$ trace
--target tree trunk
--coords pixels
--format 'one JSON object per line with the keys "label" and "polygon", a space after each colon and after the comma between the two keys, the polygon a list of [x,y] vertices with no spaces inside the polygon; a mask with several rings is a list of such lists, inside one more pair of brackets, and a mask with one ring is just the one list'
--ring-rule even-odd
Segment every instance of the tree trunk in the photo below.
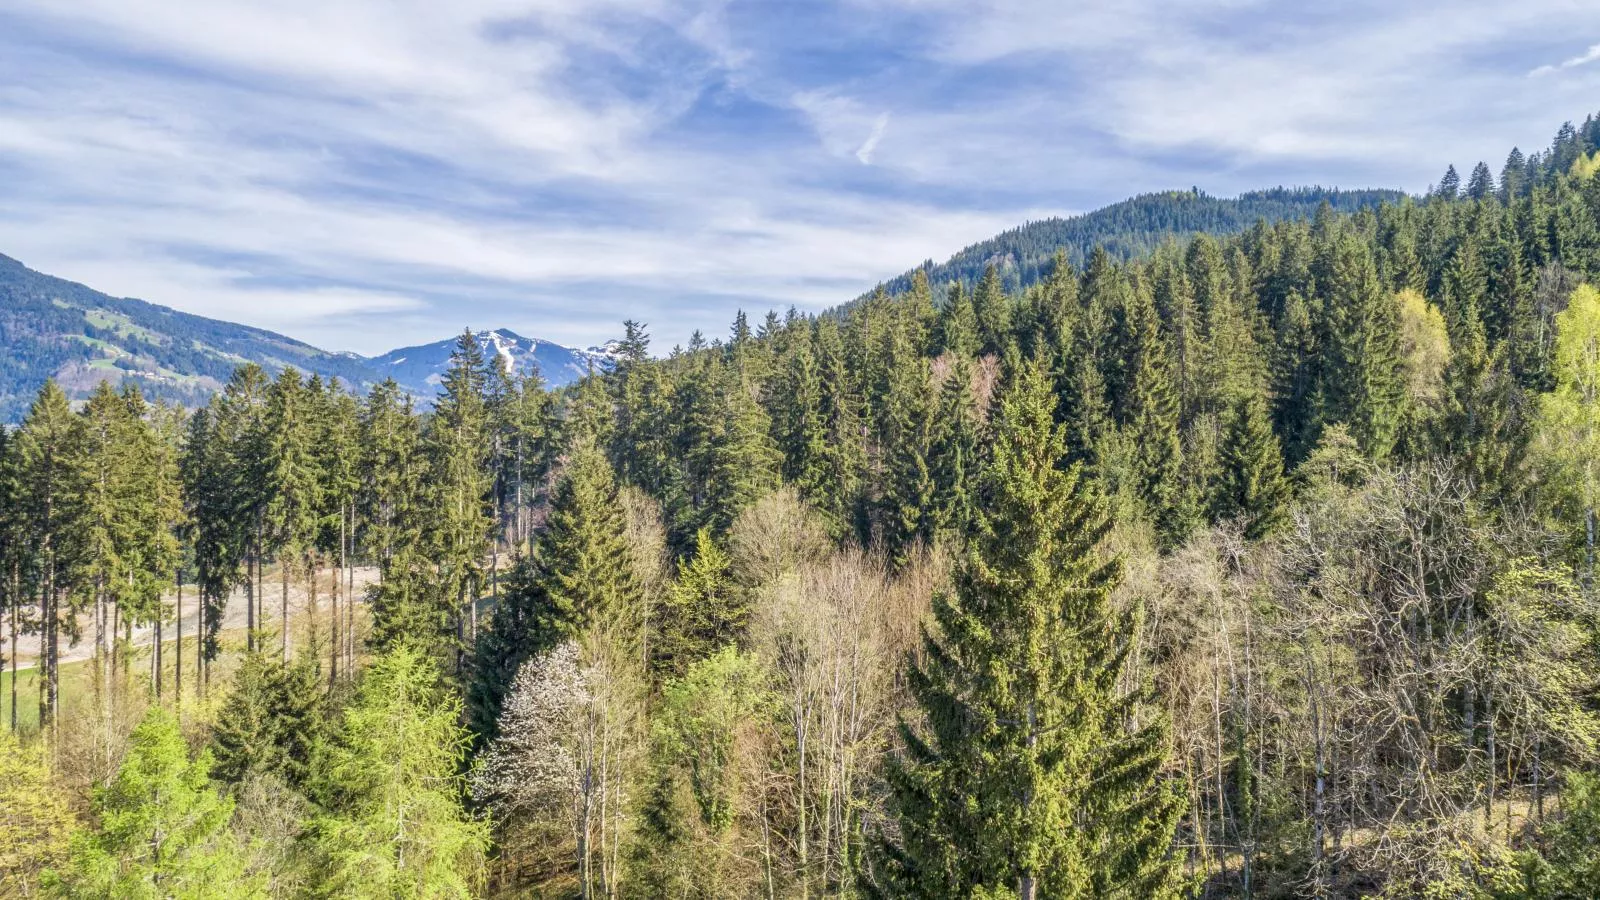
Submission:
{"label": "tree trunk", "polygon": [[174,685],[175,701],[181,709],[182,700],[182,664],[183,626],[182,622],[183,612],[183,572],[180,564],[176,576],[176,632]]}
{"label": "tree trunk", "polygon": [[307,623],[307,648],[316,664],[320,666],[320,660],[317,649],[319,636],[317,628],[317,621],[319,610],[319,601],[317,591],[320,568],[316,553],[313,551],[307,555],[308,584],[307,607],[305,611],[305,619]]}
{"label": "tree trunk", "polygon": [[17,733],[18,725],[17,669],[18,631],[17,621],[21,606],[21,598],[18,592],[20,586],[18,576],[17,565],[14,561],[12,571],[12,592],[10,598],[10,611],[9,620],[11,649],[10,658],[11,669],[10,692],[10,729],[13,734]]}
{"label": "tree trunk", "polygon": [[287,558],[279,559],[281,579],[281,611],[280,622],[282,659],[287,664],[290,660],[290,652],[289,629],[290,624],[289,613],[289,567]]}
{"label": "tree trunk", "polygon": [[[246,561],[246,587],[247,651],[254,652],[256,648],[256,599],[258,587],[258,581],[259,559],[257,553],[253,551]],[[202,609],[204,599],[202,596]]]}
{"label": "tree trunk", "polygon": [[158,614],[154,622],[154,633],[152,658],[154,690],[156,701],[161,701],[162,694],[162,617]]}
{"label": "tree trunk", "polygon": [[344,557],[344,533],[345,525],[344,506],[340,503],[340,527],[339,568],[335,571],[331,586],[330,635],[330,667],[329,682],[331,687],[338,678],[339,658],[342,653],[342,639],[340,627],[340,583],[343,577]]}

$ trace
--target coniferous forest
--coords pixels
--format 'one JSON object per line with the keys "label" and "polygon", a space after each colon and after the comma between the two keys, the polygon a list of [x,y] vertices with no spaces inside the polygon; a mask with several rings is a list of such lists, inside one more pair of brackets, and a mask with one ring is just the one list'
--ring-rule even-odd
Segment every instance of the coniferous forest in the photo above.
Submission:
{"label": "coniferous forest", "polygon": [[1032,898],[1287,897],[1591,898],[1600,894],[1600,593],[1595,581],[1600,421],[1600,126],[1592,119],[1540,152],[1445,175],[1428,195],[1166,241],[1145,254],[1058,255],[1032,278],[912,279],[824,315],[778,314],[663,352],[629,321],[615,367],[553,392],[463,335],[438,398],[425,412],[392,381],[357,397],[338,382],[244,365],[204,407],[183,410],[104,383],[81,405],[47,382],[18,429],[0,432],[0,592],[6,665],[0,755],[0,895],[20,897],[805,897]]}

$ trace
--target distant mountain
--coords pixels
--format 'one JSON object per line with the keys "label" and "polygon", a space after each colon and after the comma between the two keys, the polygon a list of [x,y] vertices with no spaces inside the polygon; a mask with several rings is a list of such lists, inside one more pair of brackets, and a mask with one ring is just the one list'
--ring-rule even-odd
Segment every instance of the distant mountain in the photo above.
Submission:
{"label": "distant mountain", "polygon": [[[275,373],[286,366],[338,380],[360,392],[390,376],[426,406],[435,394],[455,339],[397,350],[371,360],[349,352],[329,352],[266,330],[188,314],[140,300],[113,297],[80,284],[33,271],[12,258],[0,254],[0,424],[20,422],[42,383],[53,376],[73,399],[84,399],[101,381],[136,382],[147,396],[196,407],[220,389],[236,366],[252,361]],[[592,363],[603,369],[612,362],[607,348],[575,350],[501,329],[478,336],[486,352],[505,355],[518,373],[526,373],[536,363],[548,386],[563,386],[584,376]]]}
{"label": "distant mountain", "polygon": [[290,365],[361,388],[374,381],[365,360],[349,354],[334,354],[269,331],[188,314],[140,300],[112,297],[76,283],[37,272],[9,257],[0,254],[0,423],[21,421],[41,383],[54,376],[74,399],[82,399],[101,381],[135,381],[147,395],[192,406],[204,402],[240,363],[254,362],[274,371]]}
{"label": "distant mountain", "polygon": [[[506,329],[494,329],[475,333],[486,360],[497,355],[505,358],[510,372],[526,375],[537,368],[547,387],[559,387],[579,380],[590,371],[591,365],[597,370],[609,369],[613,361],[609,348],[573,349],[540,339],[524,337]],[[433,343],[397,349],[365,361],[369,370],[378,378],[391,377],[418,398],[425,399],[437,394],[457,340],[452,338]]]}
{"label": "distant mountain", "polygon": [[930,260],[885,284],[892,294],[908,290],[914,271],[924,270],[934,288],[943,289],[956,282],[972,287],[991,263],[997,267],[1007,290],[1013,291],[1037,282],[1050,272],[1055,254],[1061,249],[1073,265],[1081,267],[1095,246],[1102,246],[1116,259],[1130,259],[1147,254],[1167,240],[1203,232],[1220,235],[1243,232],[1261,218],[1269,222],[1311,216],[1324,200],[1337,212],[1400,202],[1406,195],[1401,191],[1381,189],[1343,190],[1315,187],[1256,191],[1233,198],[1216,198],[1198,190],[1144,194],[1082,215],[1031,222],[970,246],[939,265]]}

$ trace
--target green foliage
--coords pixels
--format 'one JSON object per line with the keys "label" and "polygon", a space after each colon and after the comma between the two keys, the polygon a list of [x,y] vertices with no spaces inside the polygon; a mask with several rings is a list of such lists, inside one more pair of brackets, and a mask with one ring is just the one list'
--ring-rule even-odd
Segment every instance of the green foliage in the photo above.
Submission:
{"label": "green foliage", "polygon": [[573,448],[550,506],[548,518],[531,554],[517,564],[479,644],[468,694],[472,719],[477,734],[492,737],[504,697],[522,661],[575,635],[593,620],[627,617],[643,621],[643,589],[637,577],[625,513],[611,467],[599,449],[587,442]]}
{"label": "green foliage", "polygon": [[273,775],[294,786],[304,786],[312,772],[313,759],[326,733],[323,691],[315,667],[305,658],[291,665],[259,652],[248,654],[235,674],[233,688],[220,710],[213,732],[216,777],[235,784],[251,776]]}
{"label": "green foliage", "polygon": [[[1575,900],[1592,897],[1600,886],[1600,855],[1595,854],[1595,847],[1600,845],[1600,776],[1577,773],[1569,779],[1563,796],[1561,816],[1542,830],[1539,850],[1523,852],[1520,859],[1525,879],[1514,895],[1532,900]],[[1503,896],[1514,896],[1510,891]]]}
{"label": "green foliage", "polygon": [[1585,571],[1593,578],[1596,536],[1596,509],[1600,502],[1600,472],[1596,472],[1596,460],[1600,460],[1600,291],[1585,285],[1575,291],[1566,310],[1558,316],[1555,355],[1556,388],[1543,398],[1539,425],[1542,454],[1557,474],[1557,490],[1567,494],[1579,511]]}
{"label": "green foliage", "polygon": [[1219,519],[1237,518],[1241,523],[1245,537],[1254,541],[1262,538],[1283,522],[1289,498],[1288,485],[1283,473],[1282,458],[1277,439],[1271,429],[1265,405],[1260,396],[1241,396],[1235,403],[1224,442],[1222,463],[1223,475],[1215,513]]}
{"label": "green foliage", "polygon": [[743,628],[748,611],[745,593],[731,578],[729,557],[714,541],[708,530],[703,529],[697,534],[693,556],[679,561],[677,578],[665,595],[657,612],[658,619],[651,647],[652,667],[659,678],[669,679],[683,676],[694,663],[733,643]]}
{"label": "green foliage", "polygon": [[0,894],[16,897],[38,896],[43,872],[66,863],[71,837],[78,826],[62,792],[52,778],[47,745],[40,741],[22,745],[12,733],[0,733]]}
{"label": "green foliage", "polygon": [[974,546],[958,578],[956,593],[935,598],[936,633],[926,634],[923,657],[910,668],[910,687],[926,721],[901,726],[906,755],[888,769],[901,840],[886,845],[881,867],[886,891],[901,896],[949,897],[1012,888],[1020,894],[1050,896],[1176,896],[1180,880],[1171,841],[1184,804],[1158,780],[1167,740],[1159,720],[1128,730],[1138,698],[1124,693],[1119,678],[1126,659],[1129,623],[1110,608],[1108,594],[1121,572],[1117,561],[1101,559],[1095,548],[1108,526],[1103,505],[1077,469],[1063,470],[1064,436],[1052,420],[1053,400],[1037,365],[1018,371],[999,408],[994,458],[986,475]]}
{"label": "green foliage", "polygon": [[461,769],[470,737],[460,725],[461,703],[439,689],[437,668],[424,653],[402,646],[377,659],[363,675],[354,700],[345,711],[314,788],[327,810],[312,822],[312,839],[319,857],[316,893],[336,897],[471,897],[481,880],[489,837],[487,824],[470,816],[461,806],[465,786]]}
{"label": "green foliage", "polygon": [[206,753],[191,761],[174,716],[156,707],[134,731],[126,757],[111,782],[96,791],[94,805],[98,827],[81,833],[72,843],[71,860],[56,880],[56,888],[69,897],[186,898],[265,897],[263,886],[246,876],[240,852],[226,826],[234,808],[232,802],[219,794],[209,781],[210,759]]}

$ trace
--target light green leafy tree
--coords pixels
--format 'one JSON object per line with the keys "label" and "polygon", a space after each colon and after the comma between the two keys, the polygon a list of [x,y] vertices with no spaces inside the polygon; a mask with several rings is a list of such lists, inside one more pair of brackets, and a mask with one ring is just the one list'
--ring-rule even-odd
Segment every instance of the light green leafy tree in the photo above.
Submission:
{"label": "light green leafy tree", "polygon": [[321,861],[318,881],[320,894],[347,898],[470,897],[481,878],[489,839],[488,824],[469,815],[461,806],[465,781],[460,768],[468,747],[468,731],[460,725],[461,703],[439,689],[439,671],[432,658],[406,645],[381,656],[364,675],[353,703],[345,712],[341,731],[328,750],[319,787],[328,812],[313,822],[312,830]]}
{"label": "light green leafy tree", "polygon": [[263,886],[245,874],[245,860],[227,827],[234,803],[219,793],[210,781],[210,758],[208,752],[191,761],[176,718],[163,708],[153,708],[133,733],[127,755],[111,782],[96,791],[93,805],[99,828],[83,832],[73,841],[68,866],[49,880],[63,896],[91,898],[241,898],[266,896]]}

